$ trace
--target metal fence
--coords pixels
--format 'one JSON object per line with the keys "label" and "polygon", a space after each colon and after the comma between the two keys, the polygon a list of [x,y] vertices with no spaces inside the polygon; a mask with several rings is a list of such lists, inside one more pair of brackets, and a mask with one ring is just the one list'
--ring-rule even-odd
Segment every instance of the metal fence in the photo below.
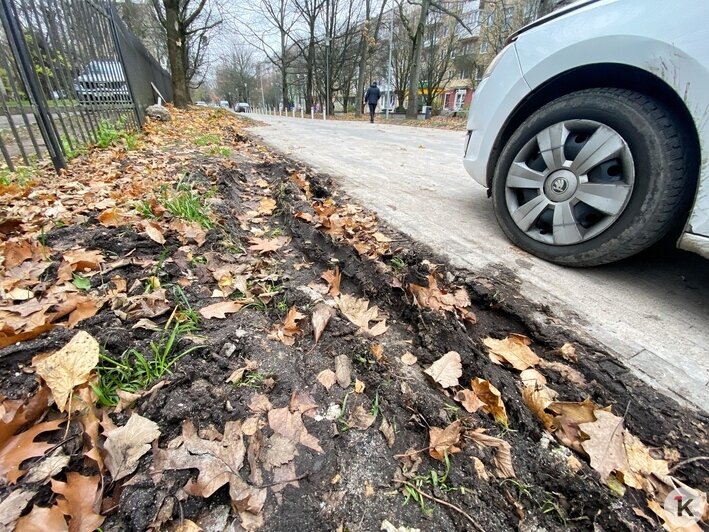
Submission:
{"label": "metal fence", "polygon": [[134,129],[143,124],[145,107],[156,102],[156,91],[169,101],[172,97],[169,75],[150,54],[119,18],[110,0],[0,0],[0,17],[2,21],[0,32],[0,148],[4,161],[0,169],[14,171],[17,165],[29,165],[49,159],[57,170],[65,165],[65,160],[85,145],[99,142],[103,134],[116,129]]}

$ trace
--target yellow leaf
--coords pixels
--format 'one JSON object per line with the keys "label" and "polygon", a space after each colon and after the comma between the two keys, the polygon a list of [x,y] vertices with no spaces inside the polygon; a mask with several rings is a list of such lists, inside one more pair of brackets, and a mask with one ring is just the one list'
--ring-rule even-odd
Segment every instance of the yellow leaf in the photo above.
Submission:
{"label": "yellow leaf", "polygon": [[243,304],[232,301],[224,301],[203,307],[199,310],[200,314],[206,319],[210,319],[214,318],[221,319],[226,319],[226,314],[237,313],[243,306]]}
{"label": "yellow leaf", "polygon": [[437,360],[428,368],[423,372],[434,378],[432,379],[444,388],[446,388],[458,385],[458,380],[462,375],[462,365],[460,355],[454,351],[450,351]]}
{"label": "yellow leaf", "polygon": [[473,390],[479,399],[485,403],[483,410],[491,414],[497,423],[508,426],[508,418],[505,407],[498,389],[488,381],[480,378],[476,378],[471,381],[471,385]]}
{"label": "yellow leaf", "polygon": [[511,334],[503,340],[498,340],[491,338],[486,338],[482,341],[489,350],[489,355],[492,362],[502,365],[507,364],[520,371],[537,365],[541,360],[529,347],[531,340],[525,336],[520,334]]}
{"label": "yellow leaf", "polygon": [[91,335],[84,331],[79,331],[68,344],[52,355],[37,363],[35,367],[38,375],[42,377],[50,389],[59,410],[63,413],[70,399],[73,389],[77,386],[87,382],[91,372],[99,362],[99,344]]}

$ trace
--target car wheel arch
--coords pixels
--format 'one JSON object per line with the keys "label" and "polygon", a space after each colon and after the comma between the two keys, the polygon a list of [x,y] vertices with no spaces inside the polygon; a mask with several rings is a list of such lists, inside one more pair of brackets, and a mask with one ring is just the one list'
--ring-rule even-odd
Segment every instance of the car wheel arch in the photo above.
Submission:
{"label": "car wheel arch", "polygon": [[693,119],[682,98],[664,80],[645,70],[633,66],[617,63],[595,63],[578,67],[559,74],[534,89],[522,100],[508,117],[494,142],[489,159],[486,174],[489,193],[495,170],[501,151],[507,142],[521,124],[538,109],[564,95],[581,90],[606,87],[632,90],[664,101],[676,115],[687,131],[688,137],[693,144],[690,148],[697,154],[697,178],[698,172],[700,143],[699,136]]}

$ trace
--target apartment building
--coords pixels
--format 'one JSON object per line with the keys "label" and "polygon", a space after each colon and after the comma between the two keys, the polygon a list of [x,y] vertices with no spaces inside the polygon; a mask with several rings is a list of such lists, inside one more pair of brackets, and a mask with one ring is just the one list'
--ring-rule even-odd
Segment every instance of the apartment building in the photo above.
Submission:
{"label": "apartment building", "polygon": [[439,103],[443,114],[454,114],[467,111],[472,101],[474,91],[489,63],[504,46],[508,36],[517,29],[535,20],[542,0],[464,0],[460,16],[465,25],[457,24],[456,31],[459,38],[454,58],[447,73],[445,83],[442,89]]}

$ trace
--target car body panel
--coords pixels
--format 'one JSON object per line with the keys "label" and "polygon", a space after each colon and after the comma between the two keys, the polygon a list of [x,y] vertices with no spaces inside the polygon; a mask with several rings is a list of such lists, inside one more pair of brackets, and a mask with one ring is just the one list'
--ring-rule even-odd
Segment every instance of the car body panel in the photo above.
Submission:
{"label": "car body panel", "polygon": [[81,101],[98,100],[130,100],[130,95],[121,63],[116,61],[106,60],[93,60],[87,64],[81,73],[74,81],[74,89],[78,99]]}
{"label": "car body panel", "polygon": [[[678,245],[706,254],[709,243],[709,38],[705,25],[709,17],[709,3],[702,0],[685,0],[679,6],[663,0],[601,0],[593,3],[581,2],[578,7],[533,28],[519,32],[512,48],[508,48],[490,75],[476,90],[467,128],[473,132],[466,151],[465,167],[477,181],[487,185],[487,170],[495,140],[505,125],[507,118],[529,93],[555,77],[585,65],[616,63],[640,68],[665,81],[683,100],[696,125],[700,143],[700,171],[695,201],[685,231],[693,236],[690,243],[684,236]],[[500,86],[523,87],[520,77],[529,88],[528,93],[512,90],[500,91]],[[512,57],[519,61],[517,70],[510,66]],[[697,240],[707,239],[707,246],[697,246]],[[487,110],[490,106],[499,107],[500,113]],[[473,142],[474,135],[485,139]],[[498,90],[488,90],[488,86],[494,86]]]}
{"label": "car body panel", "polygon": [[[483,79],[476,89],[469,115],[468,124],[469,133],[464,165],[469,174],[482,184],[486,186],[486,174],[489,156],[498,133],[516,107],[530,92],[530,88],[522,75],[514,44],[510,44],[501,54],[495,69],[495,76],[490,76]],[[499,125],[494,131],[490,126]]]}

